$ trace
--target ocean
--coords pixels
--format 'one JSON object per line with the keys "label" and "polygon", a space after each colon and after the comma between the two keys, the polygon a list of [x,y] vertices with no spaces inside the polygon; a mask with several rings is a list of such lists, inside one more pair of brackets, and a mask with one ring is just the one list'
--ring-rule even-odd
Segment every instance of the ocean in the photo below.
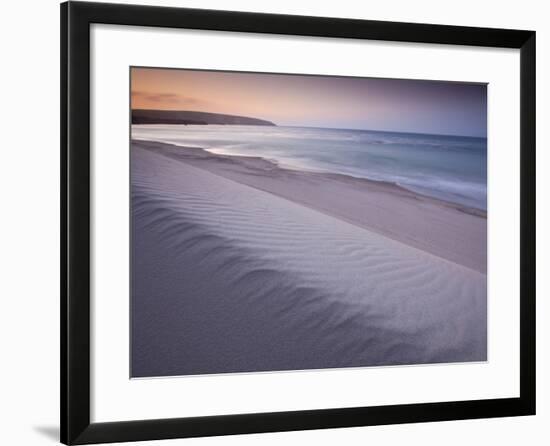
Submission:
{"label": "ocean", "polygon": [[402,187],[424,195],[483,210],[487,210],[487,138],[340,129],[290,127],[207,125],[132,125],[132,138],[169,143],[183,146],[200,147],[213,153],[240,156],[259,156],[270,160],[283,167],[292,169],[336,173],[379,181],[394,183]]}

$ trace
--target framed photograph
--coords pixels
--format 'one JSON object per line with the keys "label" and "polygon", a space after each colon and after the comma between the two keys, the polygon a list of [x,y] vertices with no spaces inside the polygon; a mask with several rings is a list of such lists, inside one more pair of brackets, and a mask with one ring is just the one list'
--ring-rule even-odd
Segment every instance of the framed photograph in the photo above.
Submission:
{"label": "framed photograph", "polygon": [[61,186],[61,440],[65,445],[526,415],[535,414],[535,31],[527,31],[79,2],[61,4]]}

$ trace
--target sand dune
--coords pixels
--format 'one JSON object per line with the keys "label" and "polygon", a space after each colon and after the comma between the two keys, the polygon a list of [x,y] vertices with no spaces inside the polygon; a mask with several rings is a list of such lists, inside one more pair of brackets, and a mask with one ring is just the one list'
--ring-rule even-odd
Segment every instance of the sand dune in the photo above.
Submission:
{"label": "sand dune", "polygon": [[158,147],[141,143],[132,145],[132,377],[151,376],[447,362],[486,360],[486,278],[484,274],[314,209],[177,160]]}

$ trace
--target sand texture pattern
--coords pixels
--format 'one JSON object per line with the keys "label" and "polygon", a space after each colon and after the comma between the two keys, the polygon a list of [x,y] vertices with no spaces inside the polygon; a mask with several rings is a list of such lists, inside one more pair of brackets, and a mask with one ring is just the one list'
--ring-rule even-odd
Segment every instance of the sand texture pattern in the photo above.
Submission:
{"label": "sand texture pattern", "polygon": [[[284,179],[286,189],[281,193],[271,192],[273,180],[265,188],[234,179],[178,156],[173,147],[156,143],[132,143],[132,373],[134,377],[350,367],[486,360],[486,276],[477,265],[457,262],[433,253],[434,249],[419,249],[419,243],[405,243],[368,227],[370,223],[355,224],[352,218],[339,218],[343,210],[331,211],[319,187],[315,203],[313,189],[293,200],[283,195],[301,184],[292,182],[292,175]],[[450,212],[475,222],[484,218],[432,200],[418,203],[420,213],[428,205],[432,218],[446,219]],[[372,202],[392,210],[391,197],[400,200],[401,189],[384,189],[385,199]],[[373,206],[357,206],[357,201],[348,199],[349,214],[374,212]],[[253,160],[253,169],[270,169],[267,164]],[[423,240],[414,233],[416,225],[411,223],[408,238]],[[380,211],[374,220],[378,220],[389,211]],[[332,181],[341,183],[343,179],[333,175]]]}

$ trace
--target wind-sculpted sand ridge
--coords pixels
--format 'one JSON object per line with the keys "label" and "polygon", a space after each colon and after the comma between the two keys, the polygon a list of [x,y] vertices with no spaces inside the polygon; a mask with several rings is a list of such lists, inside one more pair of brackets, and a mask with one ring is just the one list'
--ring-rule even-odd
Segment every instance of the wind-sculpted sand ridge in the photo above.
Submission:
{"label": "wind-sculpted sand ridge", "polygon": [[152,151],[134,143],[132,152],[132,377],[307,369],[486,360],[486,275],[310,208],[176,160],[155,146]]}

